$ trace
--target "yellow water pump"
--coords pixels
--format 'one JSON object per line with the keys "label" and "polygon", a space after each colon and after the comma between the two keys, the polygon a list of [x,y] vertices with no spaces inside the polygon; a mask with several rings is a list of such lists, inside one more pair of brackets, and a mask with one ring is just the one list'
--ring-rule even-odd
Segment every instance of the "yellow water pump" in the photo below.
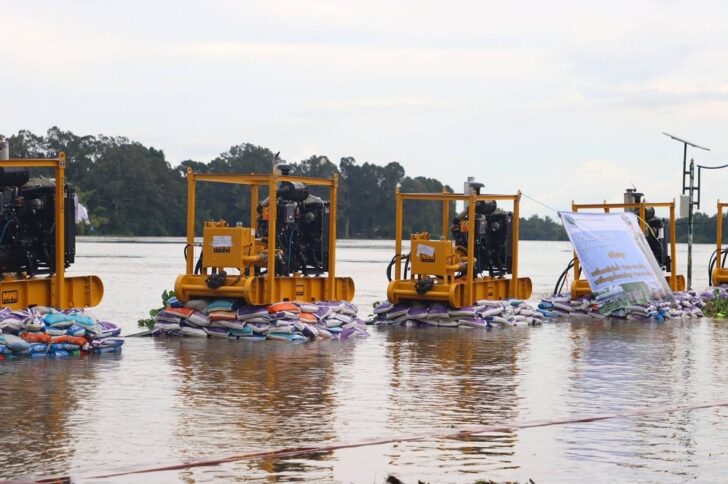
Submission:
{"label": "yellow water pump", "polygon": [[[62,152],[55,159],[9,159],[7,141],[0,135],[0,221],[3,227],[0,231],[0,248],[2,272],[0,279],[0,306],[21,309],[37,305],[48,306],[64,309],[95,306],[100,303],[104,292],[102,281],[95,275],[66,277],[65,270],[75,256],[74,192],[65,182],[66,155]],[[54,168],[55,180],[29,178],[28,168]]]}
{"label": "yellow water pump", "polygon": [[[518,276],[518,248],[520,192],[515,195],[480,194],[481,185],[470,181],[466,193],[402,193],[396,189],[395,253],[387,273],[391,278],[387,290],[388,300],[393,303],[412,301],[443,302],[455,308],[471,305],[482,299],[529,298],[533,289],[530,278]],[[403,254],[402,245],[403,204],[404,200],[433,201],[442,203],[442,238],[434,241],[427,232],[411,234],[409,254]],[[466,208],[450,219],[450,205],[458,201],[466,202]],[[497,201],[513,202],[513,212],[506,212],[497,208]],[[394,269],[393,278],[390,271],[393,265]]]}
{"label": "yellow water pump", "polygon": [[[336,276],[336,203],[338,176],[328,179],[291,176],[287,167],[280,165],[274,174],[219,174],[187,172],[188,192],[186,263],[186,273],[176,277],[175,294],[182,302],[194,297],[213,297],[243,299],[249,304],[266,305],[281,301],[353,300],[354,284],[352,278]],[[244,226],[240,223],[233,226],[222,220],[204,222],[201,247],[195,244],[195,195],[197,182],[222,183],[248,186],[250,195],[250,226]],[[328,187],[330,203],[310,194],[307,186]],[[268,197],[259,203],[259,191],[261,187],[267,188]],[[201,249],[198,263],[194,262],[195,248]]]}

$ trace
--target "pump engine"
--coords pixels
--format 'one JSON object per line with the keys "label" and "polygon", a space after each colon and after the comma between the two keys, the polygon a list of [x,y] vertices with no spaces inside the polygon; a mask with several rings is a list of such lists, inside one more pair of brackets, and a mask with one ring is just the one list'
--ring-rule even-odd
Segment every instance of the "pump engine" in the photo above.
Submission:
{"label": "pump engine", "polygon": [[[27,168],[0,167],[0,272],[24,273],[29,276],[54,273],[56,268],[55,251],[55,183],[51,180],[43,178],[30,178]],[[71,210],[65,210],[65,254],[64,267],[68,267],[74,262],[75,250],[74,190],[70,185],[65,186],[65,204]]]}
{"label": "pump engine", "polygon": [[[286,276],[299,271],[304,275],[319,275],[328,271],[329,247],[329,219],[330,203],[310,194],[308,186],[301,182],[282,181],[277,187],[276,218],[274,225],[276,232],[276,245],[280,255],[276,258],[276,275]],[[258,206],[257,232],[260,237],[264,238],[268,236],[271,224],[269,213],[270,200],[266,198]],[[277,169],[284,175],[289,175],[290,167],[286,165],[278,165]]]}
{"label": "pump engine", "polygon": [[[512,273],[512,266],[513,262],[511,253],[513,237],[513,213],[498,208],[496,200],[476,201],[475,211],[474,236],[475,246],[474,251],[476,262],[474,269],[475,278],[486,274],[491,277],[500,277]],[[460,248],[463,254],[467,254],[468,238],[468,206],[453,218],[450,230],[456,245]],[[485,185],[470,180],[466,185],[466,191],[471,190],[479,195],[481,188]]]}
{"label": "pump engine", "polygon": [[[660,218],[655,216],[655,210],[652,206],[645,209],[645,222],[648,228],[645,235],[650,248],[654,256],[662,270],[670,271],[671,265],[671,260],[668,248],[668,241],[666,235],[669,231],[670,227],[668,218]],[[636,188],[627,188],[624,194],[624,204],[639,204],[645,202],[645,198],[643,193],[637,192]],[[630,211],[639,217],[640,213],[639,208],[625,208],[625,211]]]}

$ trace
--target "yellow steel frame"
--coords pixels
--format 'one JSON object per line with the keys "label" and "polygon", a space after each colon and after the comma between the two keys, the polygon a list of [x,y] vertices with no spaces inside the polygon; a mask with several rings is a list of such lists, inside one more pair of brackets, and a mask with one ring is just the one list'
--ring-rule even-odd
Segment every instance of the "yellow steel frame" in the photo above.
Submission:
{"label": "yellow steel frame", "polygon": [[716,264],[711,275],[711,284],[716,286],[721,284],[728,283],[728,269],[723,267],[721,261],[722,260],[721,255],[723,251],[722,242],[723,220],[723,209],[728,206],[728,203],[717,200],[717,222],[716,245]]}
{"label": "yellow steel frame", "polygon": [[439,300],[448,302],[452,307],[460,307],[473,304],[479,299],[489,298],[500,299],[511,297],[529,298],[531,294],[532,286],[530,278],[518,278],[518,256],[520,200],[521,196],[520,190],[516,195],[476,194],[457,194],[444,191],[440,193],[403,193],[397,188],[395,194],[396,209],[395,218],[395,260],[400,261],[402,256],[403,204],[404,200],[437,201],[442,202],[442,235],[448,234],[450,222],[449,203],[455,201],[468,201],[468,236],[467,261],[474,261],[475,207],[477,201],[511,201],[513,205],[513,230],[512,252],[513,265],[510,279],[482,278],[474,278],[474,263],[467,263],[466,281],[447,277],[424,295],[416,294],[414,274],[407,280],[402,279],[401,263],[396,263],[394,278],[388,286],[388,299],[394,303],[404,300],[414,299],[421,300]]}
{"label": "yellow steel frame", "polygon": [[39,279],[35,278],[5,279],[0,282],[0,290],[2,294],[2,304],[16,309],[33,305],[52,305],[58,308],[85,307],[99,304],[103,296],[103,284],[97,276],[65,277],[65,176],[66,158],[65,153],[60,152],[57,159],[12,159],[0,161],[0,167],[41,168],[55,168],[55,249],[56,271],[52,278]]}
{"label": "yellow steel frame", "polygon": [[[669,208],[670,212],[670,246],[671,260],[670,275],[665,277],[672,291],[681,291],[685,289],[685,281],[683,276],[677,274],[677,253],[676,246],[677,242],[676,229],[676,212],[675,199],[671,202],[646,202],[634,204],[616,203],[612,203],[578,204],[572,201],[572,211],[577,212],[580,210],[602,210],[607,214],[613,209],[621,210],[630,209],[639,209],[639,215],[638,213],[640,227],[644,233],[646,230],[645,212],[649,208]],[[574,251],[574,280],[571,287],[572,297],[575,298],[585,296],[592,293],[587,280],[579,279],[580,268],[579,259]]]}
{"label": "yellow steel frame", "polygon": [[[252,304],[269,304],[282,300],[307,299],[352,300],[354,295],[353,281],[349,278],[337,278],[335,265],[336,259],[336,224],[338,181],[338,174],[329,179],[275,174],[222,174],[196,173],[188,167],[187,172],[188,197],[187,216],[187,243],[190,247],[194,245],[196,198],[196,184],[200,182],[221,183],[249,186],[251,200],[250,217],[252,226],[255,220],[259,196],[259,187],[268,186],[269,200],[276,200],[278,182],[301,182],[311,186],[329,187],[330,201],[329,224],[329,250],[328,273],[326,279],[318,277],[281,277],[275,275],[275,257],[271,256],[267,257],[267,273],[265,277],[243,277],[229,276],[226,285],[214,290],[206,287],[203,276],[195,275],[193,271],[194,251],[186,251],[186,275],[178,277],[175,287],[177,296],[184,298],[190,295],[205,296],[242,297]],[[269,230],[267,241],[267,254],[276,254],[276,230]],[[270,223],[275,224],[277,207],[275,203],[269,203],[268,211]]]}

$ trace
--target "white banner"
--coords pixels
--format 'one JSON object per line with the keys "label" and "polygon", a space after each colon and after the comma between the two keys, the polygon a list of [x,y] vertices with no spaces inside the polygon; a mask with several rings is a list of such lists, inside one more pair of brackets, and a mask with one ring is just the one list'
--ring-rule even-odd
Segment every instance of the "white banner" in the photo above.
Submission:
{"label": "white banner", "polygon": [[636,304],[647,303],[655,299],[672,299],[672,293],[642,231],[637,217],[632,212],[606,213],[585,213],[559,212],[565,228],[595,298],[602,303],[601,312],[608,313],[616,309]]}

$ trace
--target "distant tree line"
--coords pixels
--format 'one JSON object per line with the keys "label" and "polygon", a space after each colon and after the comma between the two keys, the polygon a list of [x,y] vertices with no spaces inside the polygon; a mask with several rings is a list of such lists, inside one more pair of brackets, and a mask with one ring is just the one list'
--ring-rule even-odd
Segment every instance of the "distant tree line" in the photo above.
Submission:
{"label": "distant tree line", "polygon": [[[197,172],[220,173],[270,173],[275,163],[282,162],[271,149],[246,143],[233,146],[209,162],[186,160],[175,166],[170,165],[162,151],[122,137],[79,135],[53,127],[44,135],[37,135],[24,129],[9,138],[13,158],[37,158],[54,157],[63,150],[67,157],[67,180],[75,186],[81,200],[89,209],[92,232],[101,235],[177,236],[185,235],[186,225],[187,190],[185,174],[188,167]],[[337,227],[339,238],[394,238],[395,211],[394,192],[398,184],[403,192],[431,192],[454,191],[434,178],[406,175],[404,167],[395,160],[384,165],[367,162],[359,163],[352,157],[342,157],[337,164],[321,154],[296,162],[289,162],[295,175],[322,177],[339,176]],[[232,223],[239,221],[250,223],[249,194],[244,186],[203,183],[197,189],[197,227],[205,220],[222,218]],[[403,222],[403,235],[425,230],[437,236],[441,235],[441,205],[434,202],[414,202],[406,201]],[[520,218],[520,235],[522,240],[568,240],[560,222],[548,216]],[[713,242],[715,238],[715,217],[699,213],[695,217],[695,242]],[[681,241],[687,240],[686,221],[678,220],[678,234]],[[328,199],[324,190],[313,188],[312,193]],[[267,195],[263,187],[260,194],[261,200]]]}

